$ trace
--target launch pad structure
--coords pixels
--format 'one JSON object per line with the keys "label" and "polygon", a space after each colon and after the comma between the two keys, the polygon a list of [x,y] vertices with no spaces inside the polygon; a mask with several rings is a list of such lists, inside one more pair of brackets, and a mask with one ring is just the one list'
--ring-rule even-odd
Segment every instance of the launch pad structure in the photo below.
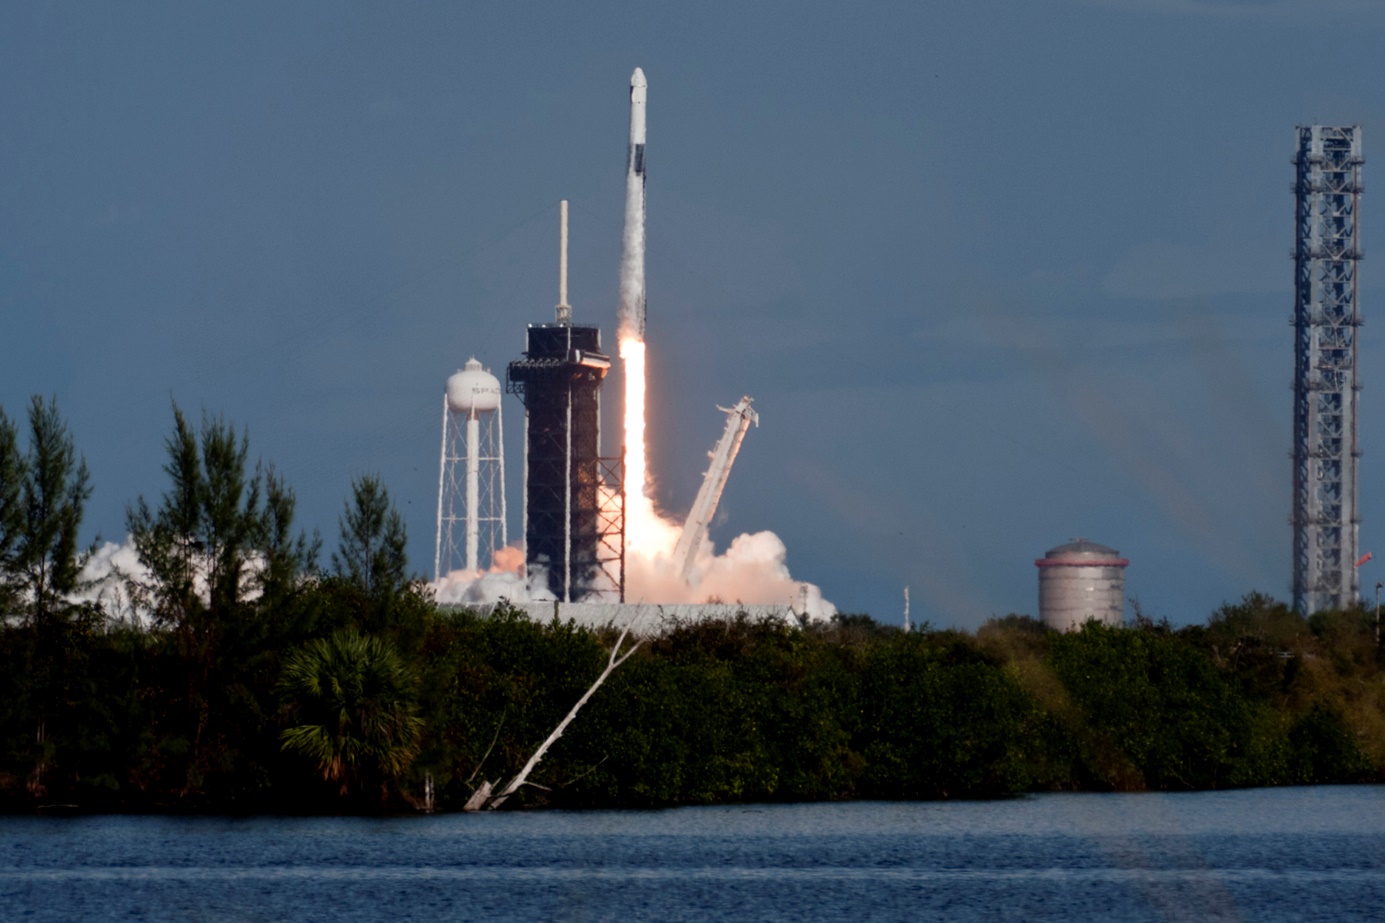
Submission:
{"label": "launch pad structure", "polygon": [[559,299],[555,322],[528,325],[525,354],[507,366],[507,392],[517,395],[525,406],[524,505],[525,566],[531,581],[538,571],[546,571],[548,588],[559,601],[624,601],[624,506],[620,459],[600,455],[600,391],[612,361],[602,350],[599,327],[572,323],[567,297],[567,201],[560,205],[560,266]]}
{"label": "launch pad structure", "polygon": [[1295,309],[1294,314],[1295,346],[1293,476],[1293,602],[1300,614],[1350,607],[1358,601],[1358,423],[1357,332],[1362,322],[1358,300],[1358,263],[1362,255],[1357,221],[1361,191],[1362,140],[1360,126],[1340,127],[1315,125],[1298,127],[1296,165]]}

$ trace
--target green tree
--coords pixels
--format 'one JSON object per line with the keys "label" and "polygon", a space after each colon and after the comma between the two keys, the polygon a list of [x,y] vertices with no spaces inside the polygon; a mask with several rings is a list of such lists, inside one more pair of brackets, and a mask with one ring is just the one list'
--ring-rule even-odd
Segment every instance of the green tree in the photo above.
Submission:
{"label": "green tree", "polygon": [[57,619],[69,606],[69,596],[77,588],[79,575],[87,556],[78,546],[78,534],[86,502],[90,495],[89,474],[84,460],[76,452],[72,436],[57,409],[56,400],[33,397],[29,409],[30,439],[27,453],[19,456],[14,428],[0,412],[0,559],[4,565],[0,575],[12,605],[17,601],[31,624]]}
{"label": "green tree", "polygon": [[325,781],[337,783],[341,797],[379,783],[383,797],[385,785],[403,775],[417,753],[424,722],[414,714],[415,694],[413,679],[394,650],[384,640],[347,630],[311,642],[290,655],[285,663],[280,688],[289,720],[296,722],[281,733],[282,749],[311,760]]}
{"label": "green tree", "polygon": [[260,545],[261,567],[257,576],[257,583],[265,598],[273,606],[300,587],[302,575],[315,572],[321,543],[316,533],[311,540],[301,532],[295,532],[293,526],[296,504],[296,495],[279,474],[271,467],[264,472],[265,497]]}
{"label": "green tree", "polygon": [[241,600],[248,583],[252,555],[264,527],[260,501],[261,481],[247,471],[248,439],[225,422],[204,417],[200,437],[175,405],[175,431],[165,444],[169,459],[163,467],[173,483],[155,510],[142,497],[127,510],[127,523],[142,562],[150,571],[153,582],[138,588],[153,617],[185,633],[189,642],[214,632],[220,617]]}
{"label": "green tree", "polygon": [[26,453],[19,453],[16,428],[0,410],[0,598],[4,615],[23,614],[22,624],[5,639],[18,658],[14,713],[32,733],[17,756],[28,765],[27,786],[36,797],[45,793],[50,767],[69,752],[72,717],[91,629],[102,620],[98,609],[76,605],[72,600],[87,553],[78,548],[78,532],[90,490],[88,469],[57,409],[56,400],[33,396],[28,410],[29,442]]}
{"label": "green tree", "polygon": [[1316,704],[1295,722],[1288,734],[1290,781],[1299,784],[1376,781],[1373,769],[1356,736],[1339,713],[1328,705]]}
{"label": "green tree", "polygon": [[399,594],[409,581],[406,551],[407,537],[402,518],[394,507],[384,486],[376,475],[365,475],[352,481],[352,495],[340,519],[341,540],[339,551],[332,554],[332,564],[336,575],[350,582],[373,600],[390,599]]}
{"label": "green tree", "polygon": [[167,460],[163,468],[172,482],[156,509],[141,498],[127,510],[127,525],[149,577],[130,581],[131,595],[174,640],[185,689],[170,692],[185,711],[182,719],[171,719],[169,751],[184,752],[182,794],[201,790],[208,773],[218,773],[224,781],[237,777],[237,750],[267,730],[273,711],[260,710],[256,687],[269,697],[277,672],[277,661],[265,657],[269,641],[268,602],[281,600],[311,567],[316,545],[292,531],[293,493],[272,470],[248,466],[248,438],[222,420],[204,416],[199,432],[174,405],[174,433],[166,440]]}
{"label": "green tree", "polygon": [[352,496],[345,504],[340,520],[340,545],[332,557],[332,580],[328,589],[339,597],[338,609],[365,631],[389,637],[399,650],[411,654],[420,642],[430,606],[419,584],[409,573],[406,552],[407,536],[403,522],[378,476],[366,475],[352,481]]}
{"label": "green tree", "polygon": [[184,639],[186,653],[200,660],[210,654],[227,619],[244,610],[244,604],[256,595],[279,596],[291,590],[315,565],[318,542],[292,530],[297,498],[274,469],[258,465],[252,473],[248,464],[248,438],[222,420],[204,417],[200,431],[195,431],[179,408],[174,406],[174,433],[165,442],[168,459],[164,466],[172,484],[155,510],[142,497],[127,510],[127,524],[143,564],[149,569],[151,580],[132,586],[132,591],[159,622],[177,631]]}
{"label": "green tree", "polygon": [[18,444],[16,428],[0,406],[0,620],[13,611],[19,599],[17,565],[17,554],[23,523],[20,501],[24,466]]}
{"label": "green tree", "polygon": [[1249,782],[1245,760],[1253,745],[1254,711],[1242,695],[1218,672],[1210,656],[1164,628],[1132,629],[1107,626],[1092,622],[1079,631],[1055,636],[1047,660],[1071,697],[1082,723],[1072,729],[1082,748],[1085,769],[1092,784],[1123,788],[1178,789],[1217,788]]}

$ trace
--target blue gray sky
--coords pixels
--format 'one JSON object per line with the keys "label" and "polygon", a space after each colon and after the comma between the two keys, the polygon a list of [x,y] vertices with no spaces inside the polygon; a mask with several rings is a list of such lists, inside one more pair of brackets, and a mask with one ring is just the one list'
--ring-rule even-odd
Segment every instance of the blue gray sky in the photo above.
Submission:
{"label": "blue gray sky", "polygon": [[[1193,623],[1252,589],[1288,596],[1293,127],[1314,121],[1365,126],[1364,313],[1373,319],[1385,282],[1371,248],[1385,205],[1371,177],[1385,174],[1385,3],[1320,0],[990,0],[845,4],[801,2],[734,4],[7,3],[0,10],[0,403],[15,417],[31,393],[55,394],[95,477],[88,537],[121,540],[127,503],[160,494],[171,400],[247,428],[253,454],[275,464],[298,491],[302,524],[332,541],[352,476],[380,473],[406,516],[415,568],[431,567],[440,399],[444,379],[472,354],[499,371],[522,350],[524,323],[550,319],[556,298],[557,200],[572,200],[574,314],[614,335],[629,73],[640,65],[649,77],[649,320],[652,462],[666,507],[685,512],[723,419],[714,407],[751,394],[762,416],[734,470],[712,538],[771,528],[785,540],[794,576],[816,582],[841,609],[899,622],[902,587],[911,585],[914,618],[970,629],[993,614],[1036,611],[1035,557],[1074,536],[1108,543],[1131,559],[1127,588],[1149,615]],[[1369,325],[1362,336],[1362,547],[1382,554],[1362,571],[1366,587],[1385,577],[1385,399],[1373,387],[1385,344]],[[518,484],[521,408],[506,399],[512,487]]]}

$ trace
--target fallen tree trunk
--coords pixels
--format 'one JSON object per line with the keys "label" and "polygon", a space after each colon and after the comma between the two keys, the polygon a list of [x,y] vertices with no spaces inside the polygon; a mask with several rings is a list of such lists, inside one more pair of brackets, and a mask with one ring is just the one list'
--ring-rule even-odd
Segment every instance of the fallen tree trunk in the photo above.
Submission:
{"label": "fallen tree trunk", "polygon": [[471,812],[481,810],[492,793],[492,784],[488,781],[483,781],[482,785],[475,790],[463,807],[463,811]]}
{"label": "fallen tree trunk", "polygon": [[549,749],[560,737],[582,708],[612,672],[629,658],[642,642],[637,640],[623,655],[619,652],[630,630],[628,625],[622,632],[610,653],[607,666],[554,730],[529,759],[521,771],[495,797],[490,797],[491,783],[484,783],[468,801],[463,810],[493,810],[498,808],[512,795],[526,783],[528,777]]}

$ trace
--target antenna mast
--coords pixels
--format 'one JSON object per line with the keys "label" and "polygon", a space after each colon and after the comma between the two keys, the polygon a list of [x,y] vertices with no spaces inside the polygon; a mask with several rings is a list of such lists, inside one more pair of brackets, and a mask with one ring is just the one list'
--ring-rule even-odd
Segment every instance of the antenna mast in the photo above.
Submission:
{"label": "antenna mast", "polygon": [[568,302],[568,200],[561,200],[559,212],[560,220],[559,285],[559,299],[556,308],[556,320],[558,324],[571,325],[571,307]]}

